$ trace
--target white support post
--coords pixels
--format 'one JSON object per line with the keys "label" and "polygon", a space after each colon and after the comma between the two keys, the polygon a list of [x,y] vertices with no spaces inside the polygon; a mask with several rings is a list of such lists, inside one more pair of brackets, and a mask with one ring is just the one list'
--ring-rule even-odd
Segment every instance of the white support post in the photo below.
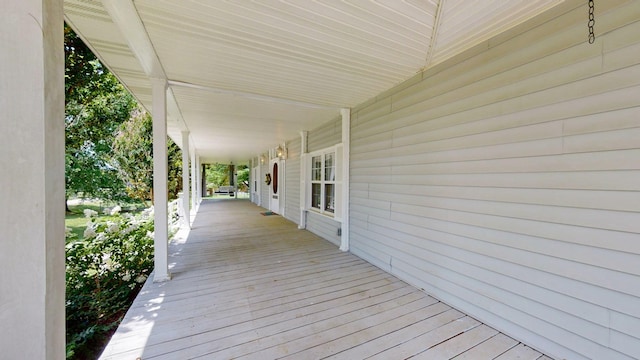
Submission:
{"label": "white support post", "polygon": [[258,158],[258,171],[257,178],[258,176],[257,187],[256,191],[257,199],[256,203],[258,206],[262,206],[262,193],[261,188],[263,179],[262,176],[263,156],[261,153]]}
{"label": "white support post", "polygon": [[307,182],[306,180],[309,175],[307,172],[307,167],[306,162],[308,161],[307,156],[307,147],[308,131],[300,131],[301,141],[300,168],[300,200],[299,204],[300,210],[300,221],[298,227],[300,229],[306,229],[306,213],[307,201],[306,197],[307,193]]}
{"label": "white support post", "polygon": [[189,170],[189,131],[182,131],[182,180],[183,195],[182,199],[183,217],[183,224],[188,227],[190,226],[190,207]]}
{"label": "white support post", "polygon": [[350,183],[349,179],[350,139],[350,109],[348,108],[341,109],[342,121],[342,140],[343,148],[342,171],[342,211],[341,240],[340,250],[345,251],[349,251],[349,203]]}
{"label": "white support post", "polygon": [[195,213],[197,210],[198,203],[197,202],[197,184],[198,178],[197,173],[198,173],[197,169],[198,169],[197,165],[195,149],[191,149],[190,153],[191,161],[191,211]]}
{"label": "white support post", "polygon": [[259,165],[259,157],[257,162],[254,157],[253,159],[252,157],[251,178],[251,198],[253,203],[257,205],[258,204],[257,195],[257,187],[259,179],[259,175],[257,170],[255,170]]}
{"label": "white support post", "polygon": [[252,157],[249,161],[249,198],[251,202],[254,202],[254,175],[254,166],[253,159]]}
{"label": "white support post", "polygon": [[194,195],[196,206],[199,206],[200,202],[200,189],[201,183],[200,176],[201,178],[200,169],[200,165],[199,156],[196,155],[195,160],[195,176],[196,182],[194,191]]}
{"label": "white support post", "polygon": [[167,113],[166,103],[167,95],[167,83],[166,79],[151,79],[152,85],[152,107],[153,129],[153,186],[154,208],[154,282],[161,282],[170,280],[171,276],[168,270],[168,171],[167,136],[167,125],[166,121]]}
{"label": "white support post", "polygon": [[0,278],[0,356],[4,359],[65,359],[65,262],[64,203],[65,199],[64,110],[63,0],[10,0],[2,2],[2,19],[0,25],[0,121],[2,130],[0,134],[0,169],[0,234],[2,274]]}
{"label": "white support post", "polygon": [[202,178],[203,174],[202,171],[201,160],[199,156],[197,156],[196,161],[198,178],[197,176],[198,181],[197,186],[197,201],[198,205],[202,202],[203,192],[207,190],[202,188]]}

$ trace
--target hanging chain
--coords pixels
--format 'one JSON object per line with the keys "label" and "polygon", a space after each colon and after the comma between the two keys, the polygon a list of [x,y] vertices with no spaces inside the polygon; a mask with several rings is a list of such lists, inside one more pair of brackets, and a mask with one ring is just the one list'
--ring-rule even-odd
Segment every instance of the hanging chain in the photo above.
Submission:
{"label": "hanging chain", "polygon": [[594,0],[589,0],[588,3],[589,8],[588,29],[589,33],[588,38],[588,42],[589,44],[593,44],[595,40],[594,27],[595,23],[594,10]]}

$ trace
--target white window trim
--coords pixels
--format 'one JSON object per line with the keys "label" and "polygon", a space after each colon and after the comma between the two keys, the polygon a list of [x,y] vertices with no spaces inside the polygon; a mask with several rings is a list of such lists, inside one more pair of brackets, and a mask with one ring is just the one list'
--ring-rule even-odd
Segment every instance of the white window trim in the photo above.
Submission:
{"label": "white window trim", "polygon": [[[333,146],[305,154],[307,160],[305,173],[306,183],[306,210],[331,218],[337,221],[341,221],[342,195],[342,143]],[[334,181],[325,181],[325,155],[333,153],[334,159],[334,167],[336,175]],[[325,206],[325,184],[334,184],[334,212],[324,210]],[[313,157],[322,156],[321,181],[312,180]],[[312,202],[312,190],[313,184],[320,184],[321,191],[320,200],[320,209],[311,206]]]}

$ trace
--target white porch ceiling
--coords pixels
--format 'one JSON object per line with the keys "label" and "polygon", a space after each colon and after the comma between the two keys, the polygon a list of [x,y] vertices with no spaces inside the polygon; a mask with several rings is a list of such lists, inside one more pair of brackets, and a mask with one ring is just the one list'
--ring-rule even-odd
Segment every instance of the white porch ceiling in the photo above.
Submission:
{"label": "white porch ceiling", "polygon": [[300,130],[310,130],[338,116],[340,108],[355,106],[398,84],[425,69],[440,63],[559,4],[562,0],[330,0],[325,1],[299,0],[226,1],[218,0],[65,0],[65,16],[67,21],[147,109],[151,109],[151,88],[149,77],[165,76],[170,83],[168,111],[169,135],[180,144],[182,130],[190,130],[192,144],[205,162],[242,162],[280,143],[298,136]]}

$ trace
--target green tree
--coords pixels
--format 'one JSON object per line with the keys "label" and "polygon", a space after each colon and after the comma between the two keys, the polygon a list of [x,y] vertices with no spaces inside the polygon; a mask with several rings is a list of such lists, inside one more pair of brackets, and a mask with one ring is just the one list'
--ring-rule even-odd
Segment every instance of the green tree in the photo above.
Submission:
{"label": "green tree", "polygon": [[239,165],[237,169],[237,175],[238,187],[243,191],[247,191],[249,187],[249,183],[250,171],[249,167],[245,165]]}
{"label": "green tree", "polygon": [[[65,97],[67,101],[72,100],[88,100],[99,93],[99,88],[100,80],[105,70],[101,66],[92,52],[69,26],[65,22],[64,27],[65,76]],[[81,103],[84,101],[77,101]]]}
{"label": "green tree", "polygon": [[99,61],[76,34],[65,23],[65,128],[66,142],[65,146],[66,198],[80,193],[84,196],[112,199],[124,197],[124,186],[117,176],[117,171],[109,161],[112,142],[119,125],[128,119],[136,102],[130,94],[108,70]]}
{"label": "green tree", "polygon": [[224,164],[217,163],[213,164],[208,164],[206,170],[206,176],[207,188],[224,186],[230,184],[229,177],[228,165]]}
{"label": "green tree", "polygon": [[[130,197],[144,201],[153,199],[153,154],[152,121],[151,116],[145,111],[139,108],[132,113],[132,117],[121,125],[114,140],[111,155],[112,162],[118,170],[118,174],[125,184],[127,193]],[[169,199],[175,199],[182,186],[182,168],[181,149],[168,137],[168,183]]]}

